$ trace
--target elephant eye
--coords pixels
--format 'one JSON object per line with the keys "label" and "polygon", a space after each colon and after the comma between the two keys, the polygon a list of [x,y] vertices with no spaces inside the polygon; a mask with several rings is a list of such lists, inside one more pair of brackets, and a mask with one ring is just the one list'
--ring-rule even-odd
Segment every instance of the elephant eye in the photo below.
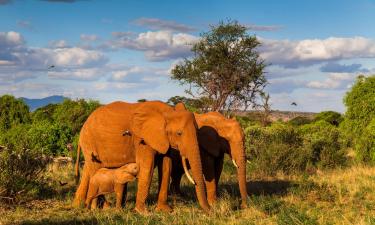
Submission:
{"label": "elephant eye", "polygon": [[177,135],[180,136],[182,135],[182,131],[177,131]]}

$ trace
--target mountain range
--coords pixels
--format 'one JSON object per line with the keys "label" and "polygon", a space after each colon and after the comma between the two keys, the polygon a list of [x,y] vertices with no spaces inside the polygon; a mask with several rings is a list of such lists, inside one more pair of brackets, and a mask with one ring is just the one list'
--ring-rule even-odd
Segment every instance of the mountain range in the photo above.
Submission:
{"label": "mountain range", "polygon": [[32,99],[21,97],[20,99],[24,101],[29,107],[31,111],[33,111],[41,107],[51,104],[61,103],[65,98],[64,96],[54,95],[55,96],[50,96],[45,98],[39,99]]}

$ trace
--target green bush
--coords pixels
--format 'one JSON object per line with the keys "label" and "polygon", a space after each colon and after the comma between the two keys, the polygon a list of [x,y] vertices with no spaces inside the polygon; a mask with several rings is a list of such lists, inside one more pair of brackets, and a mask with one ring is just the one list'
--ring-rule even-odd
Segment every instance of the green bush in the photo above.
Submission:
{"label": "green bush", "polygon": [[351,90],[345,95],[344,102],[347,109],[344,117],[344,121],[339,125],[342,131],[348,141],[347,144],[351,145],[356,152],[356,155],[359,160],[365,162],[375,162],[375,148],[372,147],[373,137],[371,140],[371,125],[368,129],[369,124],[375,119],[375,75],[373,75],[368,77],[360,76],[357,79]]}
{"label": "green bush", "polygon": [[372,162],[375,162],[375,117],[364,130],[362,134],[358,139],[356,143],[355,148],[356,149],[361,150],[357,152],[360,154],[358,155],[360,159],[366,161],[368,160]]}
{"label": "green bush", "polygon": [[252,165],[253,170],[269,175],[273,175],[278,172],[281,171],[285,173],[292,173],[305,170],[309,159],[308,152],[306,152],[302,145],[302,139],[292,126],[279,123],[275,123],[268,127],[252,126],[245,129],[246,140],[247,155]]}
{"label": "green bush", "polygon": [[36,197],[44,187],[42,175],[48,163],[48,159],[41,151],[32,149],[15,147],[3,147],[0,151],[0,201],[2,200],[10,203],[14,203]]}
{"label": "green bush", "polygon": [[340,142],[340,133],[338,128],[324,121],[319,122],[296,127],[289,124],[281,123],[277,122],[268,127],[254,126],[250,126],[245,129],[247,156],[251,164],[251,168],[259,173],[264,173],[268,175],[273,175],[278,172],[282,172],[288,174],[302,172],[312,168],[331,168],[345,165],[346,161],[345,153]]}
{"label": "green bush", "polygon": [[314,121],[325,121],[331,124],[332,125],[339,126],[339,125],[344,119],[342,115],[340,113],[332,111],[325,111],[321,112],[316,115],[315,116]]}
{"label": "green bush", "polygon": [[315,123],[305,125],[300,128],[300,131],[304,139],[303,144],[309,153],[310,152],[311,157],[310,162],[314,165],[325,168],[332,168],[346,164],[346,153],[342,146],[340,142],[340,133],[338,128],[328,122],[322,120]]}
{"label": "green bush", "polygon": [[0,132],[5,132],[9,129],[19,124],[29,123],[30,121],[29,107],[22,101],[17,99],[14,97],[10,95],[4,95],[0,97]]}
{"label": "green bush", "polygon": [[311,123],[312,121],[313,120],[309,118],[304,116],[298,116],[288,121],[288,124],[290,124],[294,126],[299,126]]}

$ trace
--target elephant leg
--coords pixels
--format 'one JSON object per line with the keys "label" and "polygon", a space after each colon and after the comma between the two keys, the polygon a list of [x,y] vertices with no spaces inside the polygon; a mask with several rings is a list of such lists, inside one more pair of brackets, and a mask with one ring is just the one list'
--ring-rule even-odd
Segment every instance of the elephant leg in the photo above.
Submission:
{"label": "elephant leg", "polygon": [[125,183],[123,189],[123,196],[121,201],[121,205],[124,207],[126,205],[127,197],[127,183]]}
{"label": "elephant leg", "polygon": [[116,194],[116,208],[122,208],[123,195],[124,189],[124,184],[120,184],[116,183],[114,187],[114,190]]}
{"label": "elephant leg", "polygon": [[80,207],[84,205],[86,199],[87,193],[89,186],[90,176],[89,171],[90,167],[89,169],[86,163],[85,164],[82,173],[82,177],[78,188],[75,194],[75,198],[73,202],[73,206],[76,207]]}
{"label": "elephant leg", "polygon": [[93,199],[91,205],[91,209],[97,209],[98,205],[98,197],[97,197]]}
{"label": "elephant leg", "polygon": [[209,205],[213,206],[212,205],[216,202],[216,188],[215,169],[215,165],[214,158],[210,156],[206,155],[203,156],[205,157],[202,157],[204,175],[205,177],[205,181],[207,192],[207,198]]}
{"label": "elephant leg", "polygon": [[169,156],[165,156],[158,160],[158,165],[159,183],[159,187],[158,200],[156,209],[162,211],[171,212],[172,210],[170,206],[169,206],[167,202],[168,192],[168,186],[170,182],[170,178],[172,165],[172,161],[170,157]]}
{"label": "elephant leg", "polygon": [[223,155],[216,158],[215,163],[215,175],[216,187],[218,190],[218,183],[223,169],[223,165],[224,155]]}
{"label": "elephant leg", "polygon": [[178,171],[173,171],[174,169],[172,168],[171,182],[170,189],[173,194],[176,194],[181,196],[183,195],[180,188],[181,180],[183,173],[184,172]]}
{"label": "elephant leg", "polygon": [[139,165],[138,182],[137,189],[136,203],[135,210],[140,213],[143,214],[147,213],[147,209],[145,205],[145,202],[148,196],[154,168],[154,163],[155,151],[148,146],[143,144],[139,144],[137,147],[136,152],[137,156],[136,157],[137,164]]}
{"label": "elephant leg", "polygon": [[87,194],[86,202],[85,203],[87,208],[90,209],[91,205],[92,205],[92,201],[95,200],[96,204],[95,208],[97,205],[97,195],[98,187],[94,184],[90,183]]}

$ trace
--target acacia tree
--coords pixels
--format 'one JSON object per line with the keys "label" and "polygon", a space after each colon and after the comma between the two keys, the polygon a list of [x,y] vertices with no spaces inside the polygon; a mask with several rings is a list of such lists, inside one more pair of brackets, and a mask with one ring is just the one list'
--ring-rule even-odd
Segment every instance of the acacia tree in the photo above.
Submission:
{"label": "acacia tree", "polygon": [[256,36],[247,34],[247,28],[236,21],[227,21],[211,27],[210,31],[202,34],[200,40],[192,46],[192,50],[195,54],[191,59],[186,58],[183,62],[175,66],[172,70],[172,79],[177,80],[182,84],[189,84],[189,89],[185,91],[193,96],[206,97],[210,103],[210,110],[216,111],[223,110],[229,111],[235,109],[241,108],[245,109],[254,104],[259,93],[261,93],[266,84],[266,80],[264,73],[265,63],[260,57],[257,49],[260,44]]}

